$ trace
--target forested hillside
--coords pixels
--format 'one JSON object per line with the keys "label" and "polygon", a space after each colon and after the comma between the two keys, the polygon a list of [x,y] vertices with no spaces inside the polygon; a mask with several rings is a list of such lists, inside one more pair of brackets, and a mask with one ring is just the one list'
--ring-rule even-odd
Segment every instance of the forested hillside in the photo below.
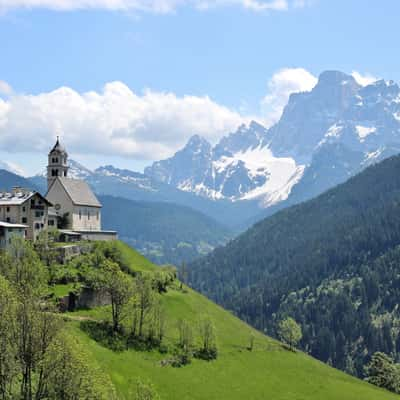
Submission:
{"label": "forested hillside", "polygon": [[154,262],[161,264],[170,263],[179,265],[183,262],[193,260],[208,253],[216,247],[225,244],[232,235],[232,231],[200,212],[180,205],[164,202],[153,202],[135,201],[109,196],[100,196],[100,200],[103,205],[102,216],[104,229],[117,230],[121,239],[135,247]]}
{"label": "forested hillside", "polygon": [[175,268],[158,267],[121,242],[79,243],[83,253],[58,265],[59,243],[52,241],[57,237],[54,231],[51,236],[43,235],[35,245],[18,239],[13,240],[8,251],[0,255],[0,326],[1,364],[0,385],[2,399],[41,400],[77,399],[82,400],[239,400],[246,398],[253,400],[297,400],[301,399],[314,400],[394,400],[399,396],[337,371],[298,351],[288,342],[284,344],[265,336],[178,281]]}
{"label": "forested hillside", "polygon": [[392,157],[375,166],[370,167],[358,176],[310,201],[282,211],[262,221],[223,248],[219,248],[206,257],[195,262],[190,267],[189,283],[258,328],[272,334],[276,334],[276,323],[284,315],[292,315],[302,326],[304,335],[301,345],[303,349],[320,359],[359,376],[363,374],[363,366],[374,352],[380,350],[399,358],[400,354],[398,297],[400,289],[400,157]]}

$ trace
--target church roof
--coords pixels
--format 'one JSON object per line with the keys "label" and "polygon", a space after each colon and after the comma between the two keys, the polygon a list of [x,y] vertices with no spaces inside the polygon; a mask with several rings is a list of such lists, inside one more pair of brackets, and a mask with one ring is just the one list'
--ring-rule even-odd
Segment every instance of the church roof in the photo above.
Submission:
{"label": "church roof", "polygon": [[66,151],[65,147],[60,144],[59,137],[57,137],[57,139],[56,143],[50,152],[51,153],[57,151],[62,153],[66,153]]}
{"label": "church roof", "polygon": [[74,204],[83,206],[102,207],[101,203],[99,201],[89,186],[85,181],[63,177],[59,177],[58,179],[71,199]]}

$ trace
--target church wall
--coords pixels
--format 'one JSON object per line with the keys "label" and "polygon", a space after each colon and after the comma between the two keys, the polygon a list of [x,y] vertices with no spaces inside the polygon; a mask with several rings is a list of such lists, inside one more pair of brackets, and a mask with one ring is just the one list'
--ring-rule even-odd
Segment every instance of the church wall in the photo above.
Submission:
{"label": "church wall", "polygon": [[81,206],[74,206],[73,213],[73,229],[80,231],[101,231],[101,209],[97,207]]}
{"label": "church wall", "polygon": [[[59,215],[62,216],[68,213],[68,218],[69,224],[67,228],[69,229],[73,229],[73,216],[74,206],[71,200],[65,191],[61,183],[57,179],[50,189],[46,196],[46,197],[54,206]],[[60,207],[57,211],[57,206],[58,204]]]}

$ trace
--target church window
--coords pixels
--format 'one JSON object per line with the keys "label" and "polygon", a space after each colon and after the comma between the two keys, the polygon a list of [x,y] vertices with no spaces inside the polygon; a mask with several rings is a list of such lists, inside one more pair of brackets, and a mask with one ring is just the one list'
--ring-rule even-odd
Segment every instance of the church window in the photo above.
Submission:
{"label": "church window", "polygon": [[68,176],[67,175],[67,171],[64,171],[64,177]]}
{"label": "church window", "polygon": [[83,211],[79,210],[79,218],[81,221],[82,217],[82,212]]}
{"label": "church window", "polygon": [[90,209],[88,209],[88,214],[87,212],[88,220],[90,220]]}
{"label": "church window", "polygon": [[97,214],[96,217],[97,215],[97,220],[99,220],[99,212],[97,210]]}

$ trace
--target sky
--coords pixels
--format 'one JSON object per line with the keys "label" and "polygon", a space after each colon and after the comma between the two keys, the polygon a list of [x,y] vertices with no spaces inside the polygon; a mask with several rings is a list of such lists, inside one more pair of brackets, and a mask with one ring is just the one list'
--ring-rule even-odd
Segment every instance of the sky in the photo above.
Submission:
{"label": "sky", "polygon": [[323,70],[339,70],[352,74],[364,84],[380,78],[400,81],[397,26],[400,4],[398,0],[129,0],[0,0],[0,162],[28,176],[44,170],[48,151],[58,134],[66,145],[71,157],[91,168],[106,164],[140,171],[152,162],[173,155],[193,134],[200,134],[213,143],[242,124],[254,119],[269,126],[278,120],[290,93],[311,90]]}

